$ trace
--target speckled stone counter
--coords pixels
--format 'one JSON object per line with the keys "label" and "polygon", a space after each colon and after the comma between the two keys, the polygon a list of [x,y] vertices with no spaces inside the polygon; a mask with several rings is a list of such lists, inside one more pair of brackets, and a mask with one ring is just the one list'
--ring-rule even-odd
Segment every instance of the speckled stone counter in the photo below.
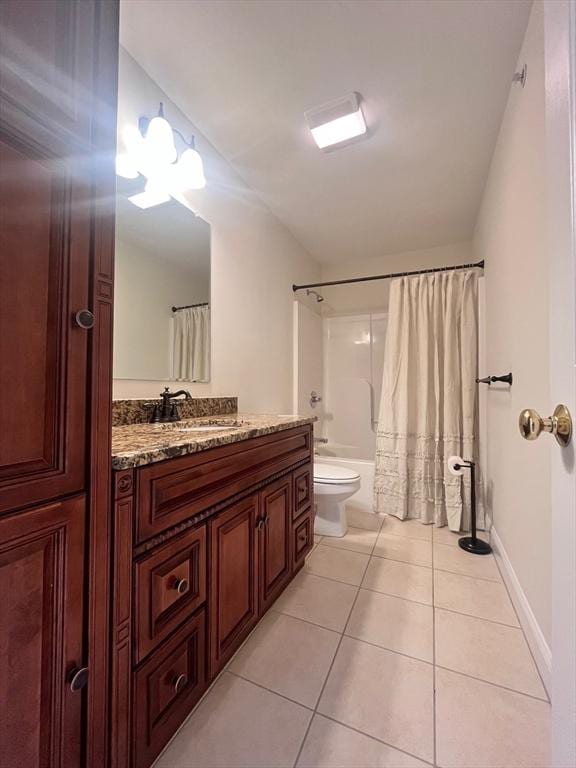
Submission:
{"label": "speckled stone counter", "polygon": [[[179,399],[175,401],[181,419],[191,419],[200,417],[236,414],[238,410],[238,397],[195,397],[188,400]],[[158,399],[148,398],[144,399],[135,399],[113,400],[112,409],[112,427],[141,423],[146,423],[150,422],[153,409],[158,403]]]}
{"label": "speckled stone counter", "polygon": [[[122,470],[145,465],[214,448],[220,446],[316,422],[316,417],[303,417],[296,415],[269,415],[233,414],[228,416],[213,416],[191,419],[184,419],[176,423],[162,424],[134,424],[112,427],[112,466],[114,470]],[[201,431],[206,427],[215,427],[207,431]]]}

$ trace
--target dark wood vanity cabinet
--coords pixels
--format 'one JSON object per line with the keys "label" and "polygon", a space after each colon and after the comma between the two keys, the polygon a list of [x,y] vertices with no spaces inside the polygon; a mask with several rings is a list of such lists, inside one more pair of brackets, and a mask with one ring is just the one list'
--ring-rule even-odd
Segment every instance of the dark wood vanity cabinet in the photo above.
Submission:
{"label": "dark wood vanity cabinet", "polygon": [[[0,333],[0,679],[0,763],[11,768],[102,766],[107,764],[108,698],[105,682],[108,673],[111,384],[117,62],[118,48],[118,2],[112,0],[4,0],[0,1]],[[87,676],[74,677],[75,669],[88,667],[88,685],[80,686]]]}
{"label": "dark wood vanity cabinet", "polygon": [[262,616],[302,566],[313,542],[312,427],[306,425],[142,467],[114,472],[114,540],[112,656],[112,767],[117,768],[147,768],[184,720],[212,680],[220,672]]}

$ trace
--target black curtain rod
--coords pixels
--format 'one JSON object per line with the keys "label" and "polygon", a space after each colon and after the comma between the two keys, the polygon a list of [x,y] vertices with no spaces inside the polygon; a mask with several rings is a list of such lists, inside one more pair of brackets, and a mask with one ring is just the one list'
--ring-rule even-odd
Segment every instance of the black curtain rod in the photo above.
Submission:
{"label": "black curtain rod", "polygon": [[304,289],[317,288],[339,285],[358,283],[377,280],[396,278],[402,277],[464,269],[477,268],[484,269],[484,260],[475,263],[427,269],[387,274],[339,280],[300,285],[293,284],[292,288],[294,292]]}
{"label": "black curtain rod", "polygon": [[174,306],[172,308],[172,312],[174,312],[188,308],[192,308],[204,306],[209,306],[209,302],[203,302],[205,303],[201,303],[195,304],[182,306],[178,307]]}

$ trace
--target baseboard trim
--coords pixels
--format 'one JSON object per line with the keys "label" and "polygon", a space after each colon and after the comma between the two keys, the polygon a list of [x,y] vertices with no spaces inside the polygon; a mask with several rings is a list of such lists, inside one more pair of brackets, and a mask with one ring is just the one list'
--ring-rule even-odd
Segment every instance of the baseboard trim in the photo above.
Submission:
{"label": "baseboard trim", "polygon": [[544,684],[549,695],[551,683],[551,651],[515,572],[496,529],[492,526],[490,531],[492,547],[504,581],[524,632]]}

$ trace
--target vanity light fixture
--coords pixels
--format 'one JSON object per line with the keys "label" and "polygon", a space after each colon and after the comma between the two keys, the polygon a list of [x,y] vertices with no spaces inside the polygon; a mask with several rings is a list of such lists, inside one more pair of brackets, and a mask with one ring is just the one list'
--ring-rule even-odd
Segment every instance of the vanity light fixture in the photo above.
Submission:
{"label": "vanity light fixture", "polygon": [[[133,204],[145,209],[166,202],[172,198],[184,204],[182,194],[189,190],[202,189],[206,184],[202,159],[195,148],[194,137],[187,141],[180,131],[172,127],[165,117],[162,102],[158,115],[151,119],[144,117],[140,118],[138,128],[128,125],[123,132],[123,139],[126,151],[117,156],[116,165],[116,174],[125,178],[133,179],[144,176],[147,180],[144,192],[132,196],[128,198]],[[176,136],[186,146],[179,156],[175,142]]]}
{"label": "vanity light fixture", "polygon": [[305,116],[312,135],[317,145],[321,150],[328,151],[333,148],[337,148],[352,140],[366,135],[367,128],[361,105],[361,98],[358,93],[354,92],[347,96],[330,102],[320,107],[306,112]]}

